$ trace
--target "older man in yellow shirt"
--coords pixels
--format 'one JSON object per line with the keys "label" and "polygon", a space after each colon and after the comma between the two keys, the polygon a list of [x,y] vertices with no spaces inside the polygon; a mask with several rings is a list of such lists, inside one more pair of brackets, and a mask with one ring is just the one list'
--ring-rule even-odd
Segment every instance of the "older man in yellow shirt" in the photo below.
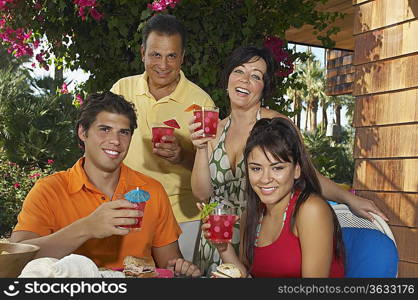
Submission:
{"label": "older man in yellow shirt", "polygon": [[[180,69],[183,62],[185,47],[185,30],[183,26],[173,15],[156,15],[149,20],[144,28],[141,55],[146,70],[143,74],[122,78],[113,85],[111,91],[134,103],[137,110],[139,129],[134,133],[128,154],[124,162],[130,167],[160,181],[163,185],[169,197],[176,218],[183,232],[179,239],[180,249],[186,259],[192,260],[199,228],[199,215],[191,189],[191,172],[194,160],[195,151],[189,135],[188,125],[193,113],[184,111],[191,105],[196,104],[206,106],[215,105],[209,95],[195,84],[188,80]],[[172,143],[161,143],[154,148],[151,141],[152,137],[151,129],[152,123],[165,121],[174,118],[178,123],[181,129],[175,129],[175,137],[166,137],[166,141]]]}

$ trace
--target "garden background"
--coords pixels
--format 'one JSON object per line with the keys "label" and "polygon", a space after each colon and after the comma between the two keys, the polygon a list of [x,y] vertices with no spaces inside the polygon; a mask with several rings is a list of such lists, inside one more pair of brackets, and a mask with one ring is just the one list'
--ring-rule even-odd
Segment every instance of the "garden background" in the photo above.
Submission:
{"label": "garden background", "polygon": [[[188,32],[185,61],[182,68],[188,78],[196,83],[209,93],[220,108],[223,117],[228,113],[227,100],[223,91],[217,83],[226,57],[238,46],[251,44],[269,46],[282,66],[277,75],[277,90],[273,100],[263,104],[290,116],[302,130],[307,146],[319,171],[335,181],[351,185],[353,174],[353,162],[352,151],[353,131],[350,126],[344,127],[336,123],[337,133],[327,135],[327,129],[333,122],[327,118],[327,111],[332,110],[334,115],[340,114],[343,106],[347,106],[349,125],[352,117],[353,101],[349,96],[330,97],[325,94],[325,72],[319,61],[310,51],[302,52],[292,45],[288,45],[284,38],[286,30],[292,27],[299,28],[306,24],[314,25],[317,35],[325,47],[333,47],[332,35],[339,29],[327,25],[343,15],[336,13],[325,13],[314,10],[317,4],[326,0],[266,0],[196,1],[188,0],[176,1],[166,0],[158,1],[122,0],[111,1],[97,0],[6,0],[0,2],[0,103],[0,220],[0,236],[7,236],[16,222],[16,217],[26,195],[38,178],[69,167],[82,155],[76,144],[73,126],[79,104],[91,92],[107,90],[121,77],[144,72],[139,53],[143,25],[154,13],[172,13],[186,25]],[[65,70],[74,70],[83,69],[90,74],[88,80],[75,86],[63,75]],[[53,65],[56,69],[54,77],[37,78],[32,71],[36,68],[49,69]],[[303,110],[307,117],[305,122],[301,125],[301,114]],[[322,119],[317,121],[317,113],[322,108]]]}

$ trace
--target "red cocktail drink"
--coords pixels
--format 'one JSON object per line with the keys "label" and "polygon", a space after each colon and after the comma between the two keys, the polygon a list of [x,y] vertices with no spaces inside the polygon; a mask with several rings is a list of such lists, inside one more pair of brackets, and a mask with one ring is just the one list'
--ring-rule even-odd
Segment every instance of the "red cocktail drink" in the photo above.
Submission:
{"label": "red cocktail drink", "polygon": [[[125,207],[118,208],[119,210],[124,209],[137,210],[143,212],[138,215],[140,215],[139,217],[135,217],[136,221],[136,223],[131,225],[117,225],[120,227],[133,229],[138,230],[141,228],[142,224],[142,220],[144,215],[144,211],[146,206],[146,202],[145,201],[143,202],[132,202],[130,203],[134,203],[137,205],[133,208],[123,208]],[[114,198],[114,200],[127,200],[123,194],[116,194]]]}
{"label": "red cocktail drink", "polygon": [[196,127],[195,131],[198,131],[202,129],[204,130],[202,137],[210,137],[214,138],[216,135],[219,118],[219,109],[216,107],[201,107],[201,108],[194,110],[195,122],[200,122],[201,124],[197,129]]}
{"label": "red cocktail drink", "polygon": [[211,225],[209,229],[211,242],[216,243],[226,243],[231,242],[232,237],[233,233],[233,228],[236,221],[236,216],[231,214],[223,214],[219,215],[215,214],[211,214],[208,221]]}
{"label": "red cocktail drink", "polygon": [[156,143],[161,143],[165,142],[166,143],[172,143],[169,141],[163,141],[162,138],[164,136],[173,136],[174,134],[174,128],[165,126],[155,126],[157,127],[152,127],[152,139],[153,147],[157,146],[156,145]]}
{"label": "red cocktail drink", "polygon": [[137,221],[137,223],[132,225],[120,225],[120,227],[127,228],[136,229],[140,229],[142,225],[142,221],[146,204],[146,202],[140,202],[135,204],[137,204],[138,205],[134,208],[127,208],[133,210],[138,210],[143,212],[139,214],[141,215],[140,217],[136,217]]}

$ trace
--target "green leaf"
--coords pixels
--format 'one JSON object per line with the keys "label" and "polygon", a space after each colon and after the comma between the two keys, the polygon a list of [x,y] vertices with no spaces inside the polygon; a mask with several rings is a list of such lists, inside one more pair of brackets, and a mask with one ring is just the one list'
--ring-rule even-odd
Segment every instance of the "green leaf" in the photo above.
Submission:
{"label": "green leaf", "polygon": [[147,8],[148,9],[143,10],[141,14],[140,20],[142,21],[150,17],[152,13],[152,11],[151,10]]}
{"label": "green leaf", "polygon": [[204,205],[203,209],[202,209],[200,217],[203,219],[210,215],[210,213],[220,204],[216,202],[214,202]]}

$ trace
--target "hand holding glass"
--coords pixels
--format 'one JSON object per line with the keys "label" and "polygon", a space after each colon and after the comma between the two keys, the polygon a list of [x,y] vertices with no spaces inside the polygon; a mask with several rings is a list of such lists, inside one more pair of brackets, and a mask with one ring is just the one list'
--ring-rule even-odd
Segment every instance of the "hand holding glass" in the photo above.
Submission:
{"label": "hand holding glass", "polygon": [[232,239],[233,233],[233,228],[236,221],[237,217],[235,213],[235,209],[230,207],[218,207],[213,210],[209,216],[208,222],[210,225],[209,231],[210,235],[209,239],[213,243],[230,243]]}
{"label": "hand holding glass", "polygon": [[152,139],[153,147],[155,148],[157,143],[164,143],[162,142],[170,143],[170,141],[166,141],[162,140],[162,137],[165,136],[173,136],[174,134],[174,128],[172,127],[170,127],[162,123],[153,123],[152,126]]}
{"label": "hand holding glass", "polygon": [[196,127],[195,132],[200,130],[203,129],[203,133],[201,137],[209,137],[213,138],[216,136],[217,128],[219,120],[219,109],[218,107],[208,106],[202,106],[202,107],[195,109],[194,109],[193,113],[195,117],[195,122],[200,122],[201,124],[197,129]]}
{"label": "hand holding glass", "polygon": [[[141,229],[142,221],[146,204],[146,202],[137,202],[135,207],[133,208],[118,208],[121,209],[127,209],[136,210],[140,211],[140,216],[138,217],[136,217],[136,223],[131,225],[118,225],[121,227],[131,229],[139,230]],[[115,200],[127,200],[123,194],[118,194],[115,196]]]}

